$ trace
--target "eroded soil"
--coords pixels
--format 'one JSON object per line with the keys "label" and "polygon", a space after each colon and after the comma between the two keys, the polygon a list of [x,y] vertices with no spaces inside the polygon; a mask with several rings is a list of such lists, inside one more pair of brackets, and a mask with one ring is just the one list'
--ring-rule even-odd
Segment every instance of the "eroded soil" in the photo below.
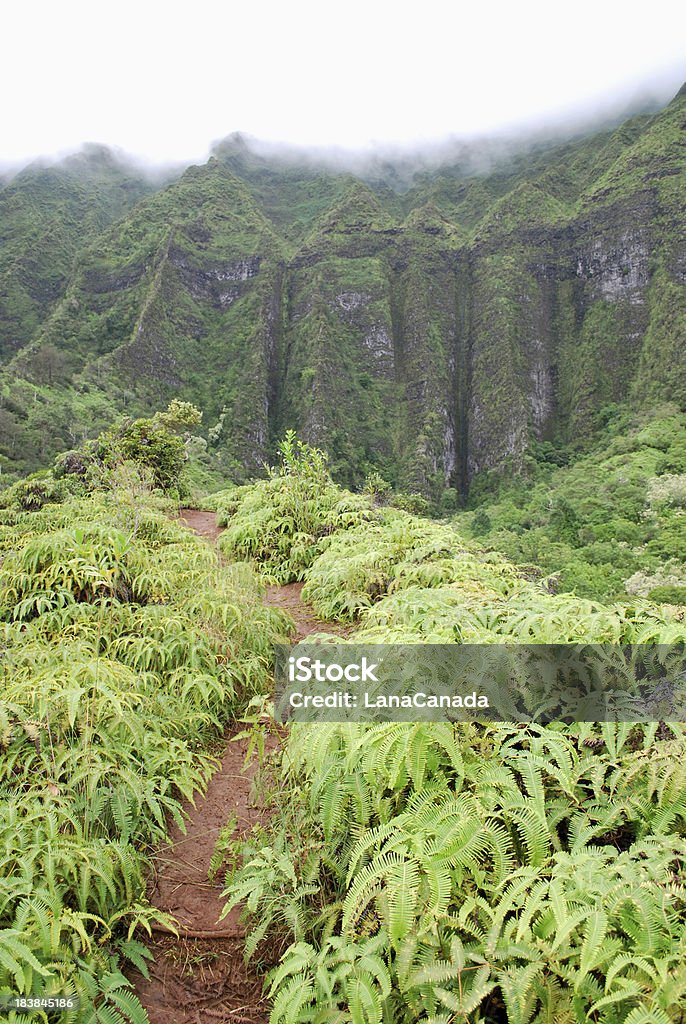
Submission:
{"label": "eroded soil", "polygon": [[301,594],[303,583],[298,582],[279,586],[271,586],[267,587],[266,601],[270,606],[286,609],[293,619],[295,624],[295,632],[292,638],[293,642],[299,641],[312,634],[326,633],[341,636],[348,636],[352,630],[353,626],[344,626],[339,623],[323,620],[317,617],[312,608],[302,601]]}
{"label": "eroded soil", "polygon": [[212,541],[216,541],[223,530],[223,528],[217,526],[215,513],[207,511],[191,509],[181,509],[178,517],[181,524],[187,527],[199,535]]}
{"label": "eroded soil", "polygon": [[[153,955],[147,980],[136,972],[128,972],[153,1024],[267,1024],[268,1006],[262,995],[263,977],[243,959],[244,933],[237,908],[220,922],[224,876],[222,869],[212,884],[207,877],[216,841],[229,820],[236,818],[235,838],[246,832],[266,814],[253,790],[257,766],[255,759],[244,769],[248,739],[234,739],[241,727],[237,727],[226,735],[220,769],[211,777],[205,798],[197,797],[195,807],[186,803],[187,824],[185,834],[174,824],[168,842],[157,852],[147,890],[152,905],[173,915],[178,922],[179,938],[160,929],[148,945]],[[297,625],[294,639],[299,640],[312,633],[337,633],[344,636],[348,631],[338,624],[321,621],[301,599],[302,583],[268,587],[265,602],[288,611]],[[179,521],[213,543],[221,533],[212,512],[182,509]],[[266,760],[278,749],[277,733],[268,737]]]}
{"label": "eroded soil", "polygon": [[[264,812],[255,799],[252,790],[255,765],[243,771],[247,742],[245,738],[233,741],[228,734],[220,769],[213,775],[204,798],[197,798],[196,807],[186,806],[188,815],[186,835],[174,824],[168,843],[158,850],[149,882],[149,898],[153,905],[173,915],[177,919],[180,938],[158,931],[149,947],[154,956],[148,980],[139,975],[135,976],[136,992],[147,1010],[152,1024],[185,1024],[208,1021],[262,1024],[268,1020],[267,1006],[261,996],[262,978],[243,962],[244,931],[239,921],[237,909],[221,921],[223,877],[221,869],[214,883],[207,881],[210,863],[217,839],[232,816],[236,818],[236,837],[250,829]],[[271,750],[275,749],[277,740],[271,740]]]}

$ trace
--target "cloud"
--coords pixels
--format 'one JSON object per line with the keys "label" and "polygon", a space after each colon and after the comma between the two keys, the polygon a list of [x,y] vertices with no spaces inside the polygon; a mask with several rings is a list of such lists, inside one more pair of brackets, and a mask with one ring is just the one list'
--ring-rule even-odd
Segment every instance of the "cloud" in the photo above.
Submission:
{"label": "cloud", "polygon": [[117,146],[155,163],[203,160],[210,140],[240,129],[266,140],[349,151],[401,145],[427,146],[452,137],[471,138],[592,117],[644,89],[663,102],[686,78],[686,13],[677,0],[655,0],[633,12],[631,0],[577,0],[573,6],[551,5],[548,0],[495,1],[487,5],[444,4],[444,0],[427,0],[403,11],[388,0],[350,0],[346,5],[308,0],[265,0],[259,5],[217,5],[211,0],[195,0],[192,13],[154,0],[121,0],[116,6],[77,0],[9,7],[2,29],[8,42],[0,68],[0,88],[5,97],[0,163],[15,164],[36,155],[77,148],[86,138]]}

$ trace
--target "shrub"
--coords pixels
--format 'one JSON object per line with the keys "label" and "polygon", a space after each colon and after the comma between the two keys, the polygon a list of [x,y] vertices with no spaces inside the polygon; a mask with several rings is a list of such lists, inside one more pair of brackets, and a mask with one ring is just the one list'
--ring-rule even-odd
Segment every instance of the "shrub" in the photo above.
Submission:
{"label": "shrub", "polygon": [[395,491],[392,496],[389,503],[394,507],[415,515],[427,515],[429,511],[429,503],[427,499],[420,494]]}
{"label": "shrub", "polygon": [[659,603],[678,605],[686,605],[686,585],[662,585],[651,589],[648,595],[649,600]]}
{"label": "shrub", "polygon": [[173,402],[167,413],[160,413],[151,418],[125,420],[100,434],[97,439],[86,441],[80,448],[60,454],[55,460],[53,474],[56,478],[71,477],[79,478],[91,491],[112,486],[111,475],[125,463],[137,468],[144,482],[149,477],[152,485],[167,494],[178,496],[185,493],[182,478],[182,472],[187,461],[185,442],[172,431],[171,426],[177,427],[184,423],[184,416],[193,419],[193,410],[200,415],[190,403],[176,403],[189,409],[173,409]]}
{"label": "shrub", "polygon": [[324,453],[296,439],[293,432],[289,432],[280,447],[281,465],[271,471],[268,479],[239,489],[225,497],[221,516],[227,520],[227,529],[220,539],[220,547],[226,554],[255,562],[271,577],[281,582],[301,579],[319,551],[321,539],[360,523],[373,521],[380,516],[368,498],[342,490],[333,483],[326,467],[326,457]]}
{"label": "shrub", "polygon": [[178,432],[200,424],[202,420],[202,412],[191,403],[174,399],[170,403],[166,411],[156,413],[153,419],[155,426],[164,428],[171,431]]}
{"label": "shrub", "polygon": [[516,574],[514,568],[477,559],[454,529],[415,517],[403,512],[390,509],[378,524],[356,526],[322,543],[323,550],[307,572],[303,596],[325,618],[354,619],[388,593],[414,586],[429,587],[460,581],[473,597],[489,595],[506,593]]}
{"label": "shrub", "polygon": [[387,504],[391,495],[392,489],[391,484],[382,477],[380,473],[374,471],[366,476],[364,483],[363,493],[373,499],[374,503],[380,505]]}
{"label": "shrub", "polygon": [[635,594],[642,597],[647,597],[652,591],[675,587],[678,588],[686,586],[686,578],[680,566],[674,561],[664,563],[656,572],[638,571],[625,581],[626,593]]}
{"label": "shrub", "polygon": [[0,494],[0,508],[12,508],[24,511],[35,511],[47,504],[62,502],[76,490],[65,481],[55,479],[52,475],[45,473],[39,473],[19,481]]}
{"label": "shrub", "polygon": [[118,430],[107,432],[99,440],[104,452],[102,457],[105,464],[110,465],[129,460],[152,471],[155,483],[165,493],[178,488],[180,477],[186,458],[183,441],[164,427],[156,426],[153,419],[140,419],[125,424]]}
{"label": "shrub", "polygon": [[[348,724],[293,727],[279,768],[278,802],[269,825],[239,850],[239,864],[227,878],[228,908],[246,896],[255,935],[264,936],[264,917],[289,930],[294,941],[269,976],[273,1024],[356,1018],[366,1023],[464,1020],[581,1021],[591,1016],[610,1024],[669,1021],[686,1006],[684,871],[686,867],[686,783],[683,727],[667,728],[659,742],[657,725],[586,724],[546,728],[541,726],[389,723],[370,728]],[[309,817],[291,814],[292,806],[309,809]]]}
{"label": "shrub", "polygon": [[150,906],[144,896],[149,851],[164,838],[171,820],[183,826],[181,801],[203,790],[215,764],[205,751],[254,695],[268,690],[273,643],[288,631],[289,617],[264,607],[257,582],[247,566],[221,567],[212,548],[152,508],[150,498],[110,492],[12,515],[0,527],[0,548],[5,548],[0,573],[0,801],[0,873],[3,879],[0,912],[0,991],[34,995],[67,990],[79,994],[88,1020],[105,1024],[142,1024],[146,1017],[119,968],[122,958],[145,970],[148,949],[133,934],[157,921],[169,927],[171,920]]}
{"label": "shrub", "polygon": [[686,506],[686,474],[666,474],[663,476],[657,477],[651,480],[648,487],[648,500],[651,508],[659,508],[666,505],[681,507]]}

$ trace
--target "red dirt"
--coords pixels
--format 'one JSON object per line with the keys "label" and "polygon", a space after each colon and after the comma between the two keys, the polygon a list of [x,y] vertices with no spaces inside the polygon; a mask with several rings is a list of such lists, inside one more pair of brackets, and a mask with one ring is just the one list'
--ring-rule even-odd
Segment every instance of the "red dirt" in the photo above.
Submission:
{"label": "red dirt", "polygon": [[182,525],[186,526],[194,532],[203,537],[210,540],[215,541],[223,531],[223,528],[217,526],[215,513],[209,511],[190,509],[185,508],[180,510],[178,518]]}
{"label": "red dirt", "polygon": [[301,600],[301,592],[304,584],[299,582],[278,586],[271,586],[267,587],[266,603],[271,606],[284,609],[289,612],[295,623],[295,633],[293,637],[293,642],[297,642],[314,633],[325,633],[346,636],[352,631],[353,626],[343,626],[339,623],[324,620],[317,618],[313,610]]}
{"label": "red dirt", "polygon": [[[247,831],[264,816],[264,810],[254,799],[252,788],[257,765],[254,761],[242,772],[247,745],[246,738],[234,741],[227,735],[221,766],[210,780],[205,798],[198,798],[195,807],[186,803],[187,829],[185,836],[175,824],[170,830],[169,842],[157,851],[147,889],[151,904],[175,916],[181,938],[157,929],[148,947],[154,958],[150,964],[148,980],[135,970],[128,973],[152,1024],[267,1024],[270,1009],[262,995],[263,977],[243,961],[244,930],[238,919],[238,909],[219,922],[224,901],[221,896],[225,878],[221,868],[213,885],[208,880],[208,869],[218,835],[233,815],[237,818],[235,837]],[[296,623],[295,641],[313,633],[328,632],[346,636],[350,628],[319,620],[301,598],[302,583],[268,587],[265,602],[288,611]],[[214,543],[220,532],[213,512],[183,509],[178,517],[185,526]],[[278,747],[276,732],[268,740],[266,762]]]}
{"label": "red dirt", "polygon": [[[268,1009],[261,994],[262,980],[243,960],[244,930],[239,922],[237,909],[220,922],[224,874],[221,868],[213,885],[208,880],[208,869],[217,838],[233,814],[237,817],[236,837],[250,829],[261,817],[263,810],[253,802],[251,791],[255,768],[242,772],[247,745],[246,738],[232,742],[228,736],[220,768],[212,777],[205,797],[197,800],[196,807],[186,806],[189,816],[185,836],[176,825],[171,828],[169,842],[157,852],[148,890],[150,903],[175,917],[181,938],[157,932],[149,947],[154,956],[148,981],[138,974],[130,974],[152,1024],[194,1024],[208,1020],[244,1024],[264,1024],[268,1019]],[[271,740],[271,750],[276,749],[276,740]]]}
{"label": "red dirt", "polygon": [[[266,604],[287,610],[294,620],[296,628],[293,640],[296,642],[313,633],[326,633],[347,636],[353,630],[351,626],[343,626],[339,623],[319,619],[311,608],[302,601],[301,594],[303,583],[299,582],[278,586],[267,587]],[[215,542],[225,528],[217,526],[215,512],[183,508],[179,512],[179,522],[204,538]]]}

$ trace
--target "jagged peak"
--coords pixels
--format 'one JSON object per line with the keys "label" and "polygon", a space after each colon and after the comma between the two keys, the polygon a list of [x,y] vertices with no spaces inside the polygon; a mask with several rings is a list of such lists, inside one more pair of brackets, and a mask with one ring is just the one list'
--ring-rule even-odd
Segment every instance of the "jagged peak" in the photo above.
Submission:
{"label": "jagged peak", "polygon": [[371,227],[375,226],[379,227],[390,226],[392,221],[374,193],[367,185],[351,176],[350,183],[340,198],[324,215],[320,223],[323,226],[351,226],[352,223]]}
{"label": "jagged peak", "polygon": [[519,183],[492,205],[477,227],[477,237],[487,234],[505,232],[522,223],[539,224],[544,222],[551,223],[563,219],[567,212],[566,206],[536,183],[525,180]]}

